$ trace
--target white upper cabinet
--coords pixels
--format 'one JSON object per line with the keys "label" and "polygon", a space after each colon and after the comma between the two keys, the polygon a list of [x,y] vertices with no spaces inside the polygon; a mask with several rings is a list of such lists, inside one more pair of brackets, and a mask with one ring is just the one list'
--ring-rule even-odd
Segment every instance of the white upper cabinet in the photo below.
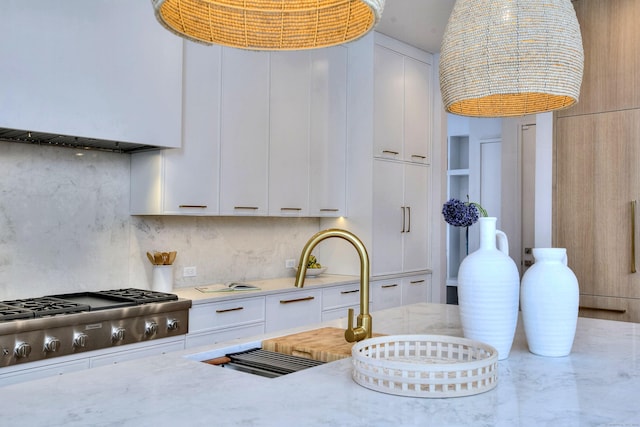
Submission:
{"label": "white upper cabinet", "polygon": [[311,81],[310,158],[309,196],[310,200],[310,216],[338,217],[347,215],[346,192],[347,111],[347,86],[348,48],[341,46],[311,51]]}
{"label": "white upper cabinet", "polygon": [[153,9],[148,1],[112,0],[67,0],[60,2],[45,0],[8,0],[0,3],[0,21],[3,37],[0,47],[0,56],[3,64],[0,69],[0,127],[169,147],[181,146],[182,39],[165,30],[155,19]]}
{"label": "white upper cabinet", "polygon": [[431,108],[431,56],[377,33],[374,51],[374,156],[418,163],[430,164],[430,153],[432,113]]}
{"label": "white upper cabinet", "polygon": [[269,121],[269,53],[223,48],[222,60],[221,128],[220,187],[220,215],[268,215]]}
{"label": "white upper cabinet", "polygon": [[185,80],[183,94],[183,139],[181,148],[132,153],[131,182],[131,214],[217,215],[219,211],[218,200],[219,162],[219,107],[221,46],[210,46],[184,41],[184,70]]}
{"label": "white upper cabinet", "polygon": [[289,51],[285,52],[272,52],[271,58],[270,119],[269,160],[269,216],[307,216],[309,212],[309,149],[310,115],[310,84],[311,80],[310,55],[309,51]]}

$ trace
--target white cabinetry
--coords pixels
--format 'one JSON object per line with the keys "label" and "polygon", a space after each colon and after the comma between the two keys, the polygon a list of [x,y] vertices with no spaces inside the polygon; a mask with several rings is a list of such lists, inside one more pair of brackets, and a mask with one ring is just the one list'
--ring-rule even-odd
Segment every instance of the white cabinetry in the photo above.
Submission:
{"label": "white cabinetry", "polygon": [[221,132],[220,179],[220,215],[267,215],[268,203],[269,122],[269,53],[228,48],[224,48],[222,56]]}
{"label": "white cabinetry", "polygon": [[426,274],[424,275],[419,275],[402,278],[402,297],[401,299],[402,305],[414,304],[424,302],[431,302],[431,274]]}
{"label": "white cabinetry", "polygon": [[321,309],[322,291],[318,289],[306,289],[303,291],[297,291],[268,296],[266,298],[266,321],[265,332],[270,332],[321,322]]}
{"label": "white cabinetry", "polygon": [[[402,46],[402,50],[397,48],[398,45],[395,40],[376,34],[374,77],[374,156],[420,163],[430,163],[431,103],[431,64],[414,58],[402,53],[406,46]],[[422,58],[425,53],[419,53],[415,56]]]}
{"label": "white cabinetry", "polygon": [[360,283],[345,285],[327,288],[323,289],[322,300],[322,321],[332,320],[347,316],[350,308],[354,310],[354,319],[359,314],[360,306]]}
{"label": "white cabinetry", "polygon": [[199,346],[264,333],[265,315],[265,297],[249,297],[219,302],[193,305],[189,313],[189,332],[186,337],[186,348],[191,348]]}
{"label": "white cabinetry", "polygon": [[181,137],[182,40],[159,26],[147,2],[120,0],[69,0],[62,3],[43,0],[1,2],[0,11],[3,33],[0,54],[4,64],[0,69],[0,127],[169,147],[180,147]]}
{"label": "white cabinetry", "polygon": [[372,311],[380,310],[400,306],[402,303],[401,297],[402,297],[402,278],[394,278],[396,279],[380,280],[374,281],[371,283],[372,303]]}
{"label": "white cabinetry", "polygon": [[309,212],[309,142],[310,120],[310,53],[306,51],[272,52],[271,57],[270,119],[269,158],[269,216],[285,215],[306,216]]}
{"label": "white cabinetry", "polygon": [[207,46],[185,41],[184,52],[184,69],[185,79],[183,93],[183,141],[182,148],[134,153],[131,157],[131,197],[130,210],[132,214],[174,214],[215,215],[219,213],[218,198],[219,155],[219,107],[221,47]]}
{"label": "white cabinetry", "polygon": [[131,349],[125,351],[121,350],[117,351],[113,351],[107,354],[96,356],[90,358],[90,368],[120,363],[125,361],[137,359],[145,357],[160,355],[175,351],[179,351],[185,349],[185,341],[183,336],[180,337],[167,339],[162,343],[156,342],[142,343],[146,345],[138,345]]}
{"label": "white cabinetry", "polygon": [[373,169],[374,173],[373,218],[373,235],[374,249],[372,257],[372,274],[387,274],[426,270],[429,265],[429,233],[428,226],[429,170],[428,166],[375,159]]}

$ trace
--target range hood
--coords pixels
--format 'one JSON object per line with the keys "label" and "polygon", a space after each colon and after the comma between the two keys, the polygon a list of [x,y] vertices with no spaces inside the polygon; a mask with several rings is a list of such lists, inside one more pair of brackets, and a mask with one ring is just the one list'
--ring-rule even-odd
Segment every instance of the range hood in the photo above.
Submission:
{"label": "range hood", "polygon": [[129,142],[99,139],[33,131],[4,128],[0,128],[0,141],[27,143],[39,145],[54,146],[81,149],[90,149],[123,153],[127,153],[160,148],[154,146]]}

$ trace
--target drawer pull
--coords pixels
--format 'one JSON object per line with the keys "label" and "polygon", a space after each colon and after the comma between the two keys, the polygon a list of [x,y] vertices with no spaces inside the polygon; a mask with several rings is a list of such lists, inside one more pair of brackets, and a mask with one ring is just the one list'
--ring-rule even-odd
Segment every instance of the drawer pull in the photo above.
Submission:
{"label": "drawer pull", "polygon": [[253,206],[234,206],[234,209],[239,210],[257,210],[260,208]]}
{"label": "drawer pull", "polygon": [[279,209],[282,211],[301,211],[302,209],[303,208],[289,207],[283,207]]}
{"label": "drawer pull", "polygon": [[410,281],[410,284],[422,284],[426,281],[424,280],[425,279],[421,280]]}
{"label": "drawer pull", "polygon": [[626,313],[627,309],[616,309],[606,308],[587,306],[582,306],[582,305],[578,308],[581,309],[594,310],[610,312],[617,313],[621,314]]}
{"label": "drawer pull", "polygon": [[245,308],[241,306],[240,307],[236,307],[227,309],[220,309],[216,310],[216,313],[223,313],[242,310]]}
{"label": "drawer pull", "polygon": [[357,293],[361,291],[359,289],[355,289],[353,290],[341,291],[341,294],[346,294]]}
{"label": "drawer pull", "polygon": [[309,296],[307,297],[299,298],[295,299],[285,300],[280,300],[280,304],[286,304],[300,302],[313,300],[316,298],[313,296]]}
{"label": "drawer pull", "polygon": [[207,208],[207,205],[179,205],[179,208],[199,208],[203,209]]}
{"label": "drawer pull", "polygon": [[381,288],[393,288],[398,286],[398,284],[391,284],[387,285],[382,285]]}
{"label": "drawer pull", "polygon": [[340,210],[337,208],[321,208],[320,211],[323,212],[337,212]]}
{"label": "drawer pull", "polygon": [[415,158],[422,159],[422,160],[426,159],[426,156],[414,154],[413,155],[412,153],[411,158]]}
{"label": "drawer pull", "polygon": [[390,150],[382,150],[383,155],[384,154],[388,154],[399,155],[399,152]]}

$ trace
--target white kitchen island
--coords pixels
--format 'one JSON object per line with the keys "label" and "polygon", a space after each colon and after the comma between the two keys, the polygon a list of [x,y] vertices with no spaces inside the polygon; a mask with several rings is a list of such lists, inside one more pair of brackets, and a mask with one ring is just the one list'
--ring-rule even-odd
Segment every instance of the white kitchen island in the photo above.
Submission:
{"label": "white kitchen island", "polygon": [[[57,426],[389,426],[640,426],[640,324],[580,318],[571,356],[560,358],[541,357],[528,353],[521,323],[509,358],[499,362],[499,379],[496,389],[475,396],[443,399],[409,398],[375,392],[357,385],[351,378],[350,358],[274,379],[270,379],[198,362],[184,356],[196,354],[213,354],[217,349],[238,344],[229,343],[128,362],[0,388],[1,425]],[[457,306],[435,304],[416,304],[373,313],[374,332],[390,334],[408,333],[461,335]],[[324,322],[322,326],[344,326],[343,320]],[[298,332],[300,328],[285,332]]]}

